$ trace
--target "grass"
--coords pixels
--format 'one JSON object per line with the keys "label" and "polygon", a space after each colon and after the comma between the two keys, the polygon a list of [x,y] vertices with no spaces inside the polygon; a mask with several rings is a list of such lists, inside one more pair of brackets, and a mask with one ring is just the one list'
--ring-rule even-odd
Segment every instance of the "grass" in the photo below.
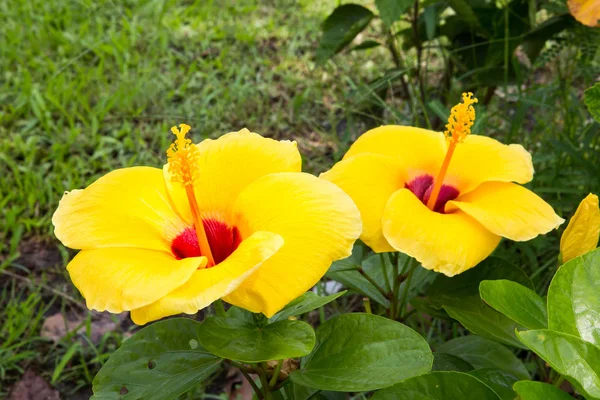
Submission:
{"label": "grass", "polygon": [[[161,166],[165,161],[165,151],[172,140],[168,127],[184,122],[191,124],[195,141],[245,127],[271,137],[298,140],[306,171],[321,172],[343,153],[349,141],[368,124],[411,123],[414,119],[399,99],[382,98],[377,88],[388,84],[377,77],[394,65],[382,48],[342,55],[323,67],[316,68],[313,59],[321,22],[338,2],[334,1],[289,0],[107,1],[75,0],[28,1],[8,0],[0,3],[0,14],[5,17],[0,32],[0,249],[0,397],[31,366],[69,398],[88,395],[95,372],[132,329],[125,324],[94,342],[90,327],[98,316],[87,312],[82,314],[83,300],[73,290],[64,267],[73,254],[57,243],[52,233],[51,216],[64,190],[84,187],[111,169],[136,165]],[[531,72],[523,86],[500,90],[489,106],[478,110],[476,132],[523,145],[532,152],[537,173],[532,188],[555,206],[559,213],[567,217],[588,191],[600,192],[600,129],[582,105],[582,91],[597,75],[598,60],[582,65],[577,48],[563,46],[541,66]],[[526,243],[506,243],[499,251],[525,268],[542,292],[556,266],[558,233]],[[57,312],[82,315],[81,331],[54,343],[39,335],[45,318]],[[365,103],[384,109],[369,122],[364,122]],[[449,104],[428,108],[428,112],[443,119]],[[456,101],[462,88],[460,80],[455,80]],[[187,398],[205,396],[201,387]],[[414,54],[407,53],[407,66],[414,62]]]}

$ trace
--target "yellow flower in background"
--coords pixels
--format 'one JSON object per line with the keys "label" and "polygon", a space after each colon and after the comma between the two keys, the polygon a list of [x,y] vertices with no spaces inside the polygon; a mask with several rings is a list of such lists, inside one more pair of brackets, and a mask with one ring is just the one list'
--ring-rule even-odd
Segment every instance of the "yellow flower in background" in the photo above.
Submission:
{"label": "yellow flower in background", "polygon": [[182,125],[171,129],[177,138],[167,153],[169,159],[164,168],[136,167],[114,170],[82,190],[74,190],[64,195],[53,217],[56,235],[65,246],[81,250],[68,265],[67,269],[73,282],[85,298],[89,308],[101,311],[120,312],[130,310],[133,321],[140,324],[178,313],[192,314],[221,298],[235,305],[271,316],[315,284],[334,261],[348,256],[361,230],[360,214],[352,201],[341,189],[331,183],[301,172],[301,157],[294,142],[268,139],[247,130],[229,133],[216,140],[205,140],[196,146],[185,136],[191,127]]}
{"label": "yellow flower in background", "polygon": [[596,27],[600,26],[599,22],[600,18],[600,0],[568,0],[567,3],[570,12],[577,21],[585,25],[592,27]]}
{"label": "yellow flower in background", "polygon": [[452,276],[471,268],[490,255],[503,237],[518,241],[526,241],[555,228],[563,222],[546,202],[529,190],[513,182],[524,184],[533,178],[533,167],[530,154],[520,145],[505,145],[491,138],[469,134],[475,118],[474,104],[477,100],[470,94],[463,94],[463,102],[452,109],[446,133],[404,126],[382,126],[366,132],[353,144],[342,160],[320,177],[335,183],[351,196],[360,210],[363,222],[362,240],[376,252],[400,251],[417,259],[424,267]]}
{"label": "yellow flower in background", "polygon": [[582,200],[573,216],[570,220],[561,238],[560,245],[560,250],[562,263],[565,263],[574,258],[595,249],[597,246],[600,235],[600,212],[598,196],[590,193],[587,197]]}

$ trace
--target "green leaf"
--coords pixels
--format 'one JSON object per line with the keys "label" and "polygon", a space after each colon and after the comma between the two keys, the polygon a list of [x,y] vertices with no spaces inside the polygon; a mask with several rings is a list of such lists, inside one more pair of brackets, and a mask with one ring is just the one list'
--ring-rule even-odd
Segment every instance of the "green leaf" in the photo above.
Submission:
{"label": "green leaf", "polygon": [[313,348],[315,343],[315,333],[310,325],[302,321],[284,320],[263,326],[259,326],[245,318],[237,318],[214,316],[205,320],[202,324],[202,329],[199,333],[200,343],[209,351],[223,358],[250,363],[306,356]]}
{"label": "green leaf", "polygon": [[488,386],[503,400],[514,400],[516,396],[514,391],[512,388],[513,384],[519,380],[516,376],[504,369],[488,368],[482,368],[467,372],[471,375],[475,377]]}
{"label": "green leaf", "polygon": [[472,29],[479,28],[480,24],[475,12],[467,0],[449,0],[450,7],[454,10],[458,17],[468,24]]}
{"label": "green leaf", "polygon": [[598,289],[600,285],[600,249],[597,249],[574,259],[562,265],[554,277],[548,290],[548,328],[577,336],[596,345],[600,345],[600,293]]}
{"label": "green leaf", "polygon": [[480,285],[480,294],[482,299],[489,305],[514,321],[530,329],[546,329],[548,320],[545,300],[532,290],[512,281],[506,280],[497,280],[493,281],[483,281]]}
{"label": "green leaf", "polygon": [[355,4],[344,4],[335,9],[324,22],[322,28],[323,34],[316,52],[316,58],[317,64],[322,64],[339,52],[353,40],[370,22],[375,15],[365,7]]}
{"label": "green leaf", "polygon": [[364,245],[359,243],[355,243],[353,247],[352,254],[348,257],[344,259],[333,262],[331,266],[328,271],[329,273],[334,272],[339,272],[346,271],[357,270],[361,267],[364,256]]}
{"label": "green leaf", "polygon": [[521,400],[574,400],[571,396],[552,385],[543,382],[527,381],[519,381],[512,386],[519,396]]}
{"label": "green leaf", "polygon": [[403,324],[376,315],[355,313],[337,316],[329,320],[317,329],[317,344],[314,350],[303,362],[302,368],[292,373],[291,378],[294,383],[305,386],[325,390],[356,392],[374,390],[392,385],[398,382],[427,372],[431,369],[433,357],[426,341],[417,333]]}
{"label": "green leaf", "polygon": [[500,400],[498,396],[492,389],[476,378],[468,374],[459,372],[443,372],[432,372],[428,374],[415,377],[375,393],[372,400],[463,400],[467,399],[488,400]]}
{"label": "green leaf", "polygon": [[524,328],[505,316],[484,304],[478,296],[473,296],[463,299],[452,301],[452,304],[444,305],[444,308],[449,316],[457,320],[466,328],[473,333],[501,343],[520,348],[525,348],[517,339],[515,335],[515,329],[523,330]]}
{"label": "green leaf", "polygon": [[528,57],[531,63],[535,62],[535,61],[548,40],[550,39],[560,32],[573,25],[574,20],[572,16],[567,13],[564,14],[555,16],[545,21],[541,24],[527,33],[524,38],[522,44],[521,43],[523,50]]}
{"label": "green leaf", "polygon": [[298,316],[312,310],[316,309],[329,303],[346,293],[346,290],[332,295],[322,297],[312,292],[307,292],[291,302],[282,310],[271,318],[271,322],[274,322],[286,319],[292,316]]}
{"label": "green leaf", "polygon": [[[327,277],[341,283],[346,287],[363,295],[366,296],[387,308],[390,304],[389,300],[370,282],[356,270],[343,270],[339,267],[334,270],[330,269],[326,274]],[[345,262],[346,266],[357,265],[357,270],[362,266],[364,270],[381,288],[385,288],[385,280],[378,260],[379,256],[375,255],[364,261],[364,266],[362,260],[357,264],[357,259]],[[388,273],[388,279],[393,279],[392,274]],[[392,269],[390,265],[388,272]],[[354,255],[345,260],[351,259]]]}
{"label": "green leaf", "polygon": [[429,291],[429,295],[431,303],[438,308],[456,299],[460,299],[472,296],[479,296],[479,284],[485,280],[493,280],[504,279],[513,281],[521,284],[529,288],[533,289],[533,284],[523,270],[505,260],[494,257],[489,257],[475,267],[461,274],[451,278],[441,274],[438,274]]}
{"label": "green leaf", "polygon": [[450,371],[467,372],[473,370],[473,366],[461,358],[450,354],[441,353],[437,350],[434,354],[434,360],[432,368],[432,371]]}
{"label": "green leaf", "polygon": [[198,342],[198,333],[203,329],[201,324],[189,319],[176,318],[154,323],[144,328],[123,343],[118,350],[114,352],[95,377],[93,383],[93,400],[112,399],[123,399],[130,400],[145,399],[170,400],[186,392],[217,371],[222,360],[206,351]]}
{"label": "green leaf", "polygon": [[471,365],[476,369],[485,368],[494,368],[509,371],[519,379],[529,379],[530,376],[522,362],[508,349],[504,346],[500,344],[479,336],[470,335],[453,339],[440,345],[436,350],[436,354],[449,354],[458,357]]}
{"label": "green leaf", "polygon": [[555,370],[566,377],[576,389],[584,394],[589,399],[600,399],[600,348],[575,336],[550,330],[529,330],[531,331],[518,332],[517,335],[522,342],[547,362]]}
{"label": "green leaf", "polygon": [[450,316],[458,321],[473,333],[477,334],[502,343],[517,347],[523,347],[516,337],[514,332],[516,328],[523,328],[512,320],[484,304],[479,295],[479,284],[485,280],[506,279],[520,283],[526,287],[533,288],[531,281],[521,269],[506,261],[495,257],[490,257],[474,268],[452,278],[440,274],[435,280],[429,290],[430,301],[434,307],[443,307]]}
{"label": "green leaf", "polygon": [[584,100],[589,112],[597,122],[600,122],[600,82],[584,91]]}
{"label": "green leaf", "polygon": [[394,22],[398,21],[404,13],[414,2],[413,0],[375,0],[376,5],[379,11],[380,16],[383,21],[388,28],[392,26]]}
{"label": "green leaf", "polygon": [[369,49],[377,47],[381,45],[382,44],[377,41],[373,40],[366,40],[361,43],[351,48],[350,51],[356,51]]}

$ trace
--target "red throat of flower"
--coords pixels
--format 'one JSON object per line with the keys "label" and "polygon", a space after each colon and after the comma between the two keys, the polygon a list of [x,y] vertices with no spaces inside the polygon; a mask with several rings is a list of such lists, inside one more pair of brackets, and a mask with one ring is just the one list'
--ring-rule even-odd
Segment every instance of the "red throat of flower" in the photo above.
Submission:
{"label": "red throat of flower", "polygon": [[[203,228],[204,228],[214,261],[214,265],[207,265],[210,267],[223,261],[238,247],[242,240],[239,230],[235,227],[230,226],[223,222],[212,219],[202,219]],[[200,248],[196,229],[191,227],[186,229],[175,238],[171,245],[171,250],[173,254],[177,259],[181,259],[191,257],[197,257],[205,255]]]}
{"label": "red throat of flower", "polygon": [[[426,205],[431,198],[431,194],[434,188],[433,184],[434,180],[431,175],[425,174],[416,177],[406,184],[405,187],[415,194],[415,196]],[[439,213],[445,213],[444,209],[447,202],[456,199],[460,193],[455,187],[448,185],[442,185],[439,191],[435,206],[432,210]]]}

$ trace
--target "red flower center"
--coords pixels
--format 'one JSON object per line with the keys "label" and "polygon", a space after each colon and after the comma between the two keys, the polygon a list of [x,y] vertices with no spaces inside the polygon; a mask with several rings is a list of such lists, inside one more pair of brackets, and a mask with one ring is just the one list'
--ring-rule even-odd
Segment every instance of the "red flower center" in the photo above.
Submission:
{"label": "red flower center", "polygon": [[[407,188],[426,205],[434,186],[434,180],[433,176],[426,174],[417,177],[405,184],[405,188]],[[456,199],[460,193],[454,186],[443,184],[441,188],[433,211],[440,213],[445,213],[444,208],[448,201]]]}
{"label": "red flower center", "polygon": [[[223,222],[212,219],[203,219],[202,221],[210,247],[216,265],[224,260],[238,247],[242,240],[239,230],[234,225],[233,227]],[[198,242],[195,228],[189,226],[172,241],[171,248],[173,255],[178,259],[202,256]]]}

